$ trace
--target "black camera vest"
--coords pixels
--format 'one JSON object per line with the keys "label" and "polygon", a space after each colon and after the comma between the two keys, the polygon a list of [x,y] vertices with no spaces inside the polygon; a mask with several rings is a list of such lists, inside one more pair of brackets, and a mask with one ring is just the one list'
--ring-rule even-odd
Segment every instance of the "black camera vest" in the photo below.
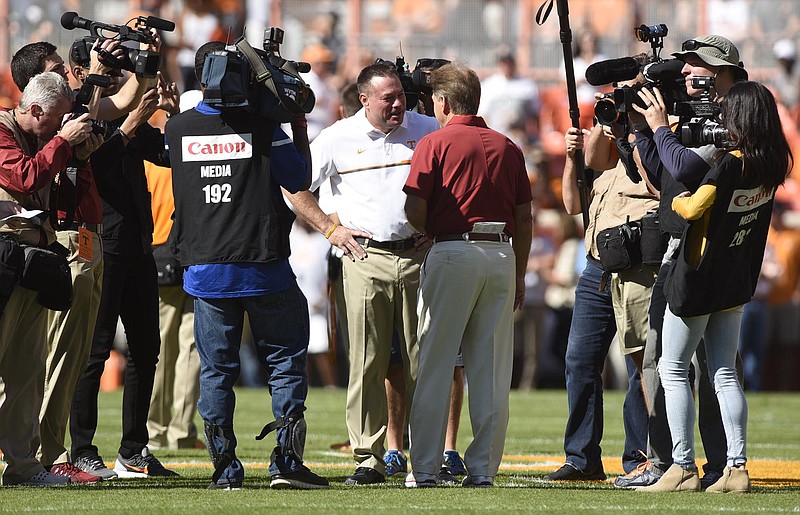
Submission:
{"label": "black camera vest", "polygon": [[702,231],[703,218],[691,222],[684,234],[680,252],[666,279],[665,292],[671,311],[678,316],[696,316],[724,310],[749,302],[755,291],[765,250],[774,198],[774,190],[765,190],[759,187],[750,187],[741,184],[742,160],[730,154],[725,154],[706,176],[702,183],[715,182],[717,191],[705,235],[706,245],[697,268],[686,262],[686,248],[701,235],[695,231]]}
{"label": "black camera vest", "polygon": [[290,253],[289,234],[295,216],[284,202],[279,185],[273,181],[270,172],[270,159],[275,123],[239,110],[224,112],[218,115],[207,115],[192,109],[170,119],[165,130],[170,153],[175,203],[174,223],[170,236],[170,242],[183,266],[218,263],[262,263],[288,258]]}

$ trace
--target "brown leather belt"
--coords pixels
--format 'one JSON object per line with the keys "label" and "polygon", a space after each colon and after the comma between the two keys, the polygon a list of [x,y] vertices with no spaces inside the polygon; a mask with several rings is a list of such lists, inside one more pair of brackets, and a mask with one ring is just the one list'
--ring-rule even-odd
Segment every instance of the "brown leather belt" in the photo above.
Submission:
{"label": "brown leather belt", "polygon": [[405,251],[414,248],[414,238],[410,238],[402,240],[380,241],[362,237],[354,237],[355,241],[361,245],[368,248],[370,247],[397,252],[398,251]]}
{"label": "brown leather belt", "polygon": [[484,233],[466,232],[464,233],[456,233],[440,235],[435,236],[434,241],[436,243],[450,241],[477,241],[500,242],[509,242],[509,236],[504,233]]}

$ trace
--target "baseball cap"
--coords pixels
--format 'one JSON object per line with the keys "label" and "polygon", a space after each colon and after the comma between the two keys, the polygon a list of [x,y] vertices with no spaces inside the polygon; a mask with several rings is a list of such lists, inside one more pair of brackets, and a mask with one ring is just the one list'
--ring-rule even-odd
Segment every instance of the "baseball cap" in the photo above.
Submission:
{"label": "baseball cap", "polygon": [[715,67],[728,66],[734,68],[734,76],[738,79],[747,79],[747,72],[744,68],[744,64],[740,60],[738,48],[731,41],[724,37],[716,35],[707,35],[684,41],[680,52],[675,52],[671,54],[679,59],[686,55],[694,55],[710,66],[717,66]]}

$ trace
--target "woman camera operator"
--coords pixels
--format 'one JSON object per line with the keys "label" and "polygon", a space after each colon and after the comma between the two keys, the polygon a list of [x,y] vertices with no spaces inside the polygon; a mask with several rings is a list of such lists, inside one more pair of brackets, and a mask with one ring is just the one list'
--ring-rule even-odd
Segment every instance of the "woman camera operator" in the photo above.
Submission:
{"label": "woman camera operator", "polygon": [[750,488],[745,449],[747,408],[742,388],[737,378],[735,360],[743,305],[750,300],[755,289],[764,253],[775,189],[784,182],[793,157],[783,133],[774,97],[764,86],[755,82],[740,82],[733,85],[722,101],[721,118],[732,142],[728,148],[717,150],[711,168],[694,194],[684,193],[673,200],[672,209],[689,222],[682,239],[678,257],[667,278],[666,294],[668,306],[663,325],[664,346],[659,369],[665,392],[667,414],[673,445],[673,464],[656,484],[640,489],[646,491],[699,491],[701,487],[695,462],[694,443],[695,408],[689,377],[689,364],[701,338],[705,339],[708,366],[720,404],[727,442],[727,462],[721,479],[708,488],[708,492],[748,492]]}

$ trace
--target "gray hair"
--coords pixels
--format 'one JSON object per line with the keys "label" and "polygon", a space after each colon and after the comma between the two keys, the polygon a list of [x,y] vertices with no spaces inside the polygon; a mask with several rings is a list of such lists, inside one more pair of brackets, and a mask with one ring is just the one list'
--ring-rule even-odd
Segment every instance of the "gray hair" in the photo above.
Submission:
{"label": "gray hair", "polygon": [[53,72],[43,72],[31,78],[24,90],[19,104],[19,108],[24,111],[29,110],[32,104],[38,104],[46,112],[52,110],[63,98],[71,102],[73,98],[73,93],[67,81],[60,74]]}

